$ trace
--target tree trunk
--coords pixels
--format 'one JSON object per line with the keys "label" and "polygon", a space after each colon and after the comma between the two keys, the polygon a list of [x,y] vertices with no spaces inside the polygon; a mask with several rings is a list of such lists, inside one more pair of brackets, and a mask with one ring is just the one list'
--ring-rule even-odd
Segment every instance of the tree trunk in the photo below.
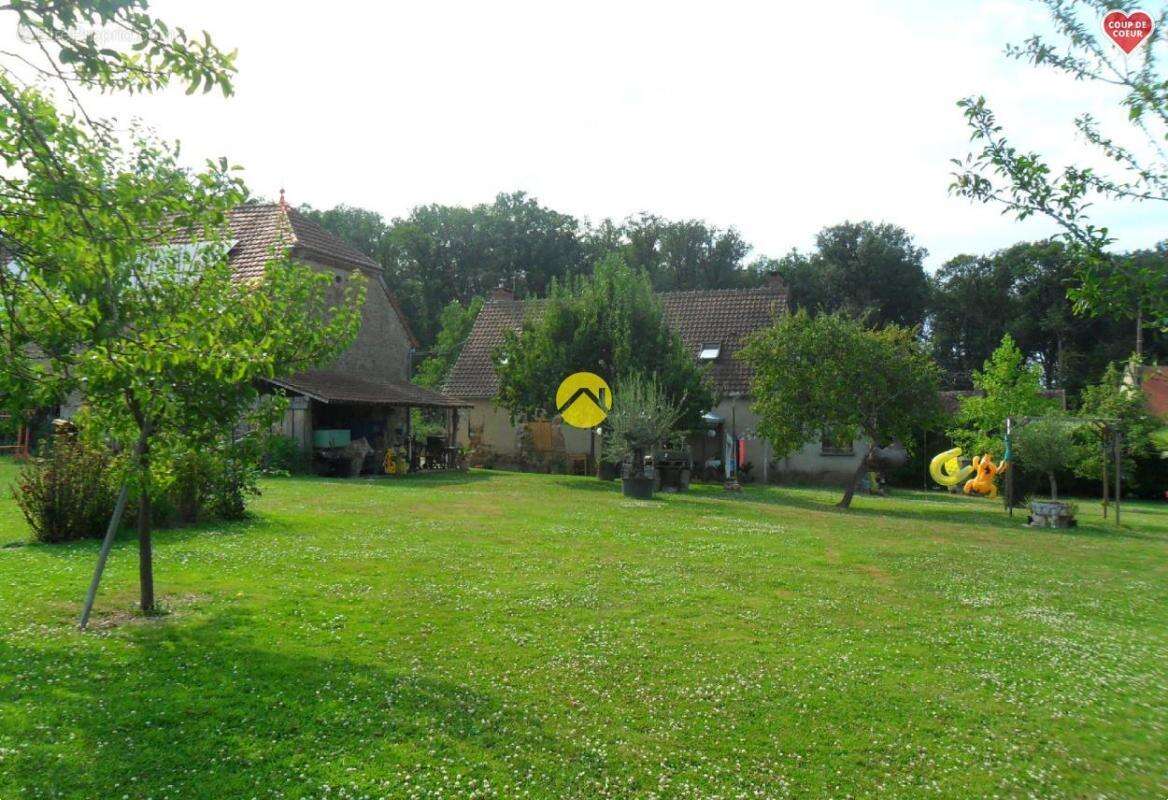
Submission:
{"label": "tree trunk", "polygon": [[836,506],[845,509],[849,508],[857,486],[862,477],[869,467],[869,463],[876,445],[871,444],[857,467],[852,479],[847,488],[843,497]]}
{"label": "tree trunk", "polygon": [[151,531],[151,509],[149,463],[150,458],[148,432],[144,429],[140,435],[137,450],[137,456],[139,475],[139,502],[137,518],[137,528],[139,556],[140,607],[145,614],[155,611]]}
{"label": "tree trunk", "polygon": [[1058,491],[1055,473],[1050,473],[1048,474],[1051,491],[1051,501],[1058,501]]}

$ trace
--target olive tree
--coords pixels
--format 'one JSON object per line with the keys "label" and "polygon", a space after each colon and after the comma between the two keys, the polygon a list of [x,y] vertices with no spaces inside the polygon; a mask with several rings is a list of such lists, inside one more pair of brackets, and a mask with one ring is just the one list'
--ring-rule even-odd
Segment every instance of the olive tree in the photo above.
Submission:
{"label": "olive tree", "polygon": [[1034,420],[1020,427],[1014,434],[1014,456],[1023,467],[1034,470],[1047,476],[1049,481],[1051,500],[1058,501],[1057,473],[1072,466],[1078,458],[1079,444],[1076,435],[1077,424],[1071,419],[1055,415]]}
{"label": "olive tree", "polygon": [[604,452],[609,461],[617,462],[631,456],[635,470],[647,450],[659,445],[673,433],[681,416],[681,405],[671,400],[656,378],[633,374],[620,380],[621,392],[606,420],[607,433],[604,444]]}

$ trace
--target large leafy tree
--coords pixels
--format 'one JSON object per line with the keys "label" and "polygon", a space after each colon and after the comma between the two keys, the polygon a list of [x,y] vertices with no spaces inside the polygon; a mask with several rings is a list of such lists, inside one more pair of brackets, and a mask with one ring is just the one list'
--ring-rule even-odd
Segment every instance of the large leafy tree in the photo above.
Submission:
{"label": "large leafy tree", "polygon": [[548,208],[523,192],[501,193],[491,202],[468,207],[434,204],[416,207],[406,216],[387,223],[378,213],[343,205],[326,211],[305,210],[325,227],[381,263],[413,329],[425,348],[433,344],[441,327],[443,311],[453,299],[465,307],[477,296],[484,296],[500,285],[521,295],[543,296],[553,280],[582,272],[587,264],[580,223],[573,217]]}
{"label": "large leafy tree", "polygon": [[826,228],[817,235],[815,251],[808,255],[792,253],[771,265],[789,286],[793,306],[811,311],[845,311],[854,316],[865,315],[872,324],[920,325],[924,320],[929,303],[929,282],[923,266],[927,251],[917,246],[912,236],[902,228],[888,223],[848,222]]}
{"label": "large leafy tree", "polygon": [[870,444],[839,504],[844,509],[850,505],[857,483],[869,467],[874,448],[896,441],[911,442],[913,432],[936,424],[940,417],[940,372],[915,329],[892,325],[869,330],[863,323],[840,312],[812,316],[804,309],[780,318],[774,325],[755,334],[740,355],[753,370],[752,390],[761,433],[772,442],[778,456],[794,451],[825,434],[848,442],[864,436]]}
{"label": "large leafy tree", "polygon": [[1126,56],[1102,33],[1101,18],[1110,8],[1129,5],[1108,0],[1044,0],[1054,24],[1055,38],[1035,35],[1006,49],[1009,57],[1060,72],[1070,79],[1111,92],[1117,89],[1130,129],[1118,132],[1108,130],[1088,112],[1076,117],[1075,126],[1088,147],[1081,162],[1058,169],[1037,151],[1022,149],[1010,139],[984,96],[969,96],[960,101],[976,150],[962,159],[957,159],[952,191],[976,201],[999,205],[1020,220],[1039,215],[1057,223],[1078,257],[1077,282],[1070,292],[1080,311],[1099,315],[1138,296],[1140,315],[1155,325],[1168,326],[1168,287],[1152,263],[1128,262],[1120,270],[1108,255],[1115,240],[1108,228],[1096,221],[1095,208],[1100,198],[1162,207],[1168,197],[1168,85],[1160,63],[1168,9],[1152,10],[1156,29],[1136,51]]}
{"label": "large leafy tree", "polygon": [[[76,101],[80,89],[148,91],[179,81],[194,89],[231,89],[232,57],[222,53],[205,37],[190,37],[147,15],[145,2],[75,2],[11,3],[0,10],[14,12],[21,37],[32,45],[22,64],[42,77],[57,78],[72,103],[62,111],[39,89],[21,83],[13,70],[0,75],[0,146],[6,168],[0,177],[0,248],[6,256],[0,274],[0,400],[15,410],[56,403],[79,394],[130,456],[133,482],[138,494],[141,606],[149,612],[154,606],[150,511],[154,444],[221,435],[255,399],[254,381],[310,366],[343,346],[356,332],[359,284],[337,296],[330,277],[280,261],[277,252],[263,280],[247,283],[235,280],[226,261],[225,213],[246,197],[241,181],[225,161],[210,163],[198,172],[180,166],[175,149],[134,131],[123,137],[108,123],[91,119]],[[97,44],[99,40],[123,43],[124,50]],[[74,34],[88,25],[95,33]]]}
{"label": "large leafy tree", "polygon": [[[935,355],[957,386],[966,386],[973,371],[987,360],[1007,332],[1025,357],[1041,367],[1045,386],[1065,389],[1073,396],[1090,384],[1111,361],[1124,358],[1131,350],[1135,306],[1088,319],[1076,314],[1065,290],[1074,280],[1078,263],[1073,250],[1058,238],[1044,241],[1021,243],[986,256],[960,256],[944,264],[934,276],[928,331]],[[1164,352],[1164,337],[1152,330],[1140,346],[1152,355]],[[1156,257],[1154,251],[1114,259]]]}
{"label": "large leafy tree", "polygon": [[1003,331],[1008,331],[1019,315],[1019,302],[1014,290],[1014,277],[1001,260],[992,256],[960,255],[946,262],[932,277],[933,286],[929,322],[929,337],[939,364],[948,372],[950,385],[965,386],[975,370],[980,367],[1000,343]]}
{"label": "large leafy tree", "polygon": [[548,298],[532,308],[520,331],[508,333],[495,359],[500,380],[499,405],[509,410],[514,418],[552,418],[557,412],[553,396],[564,377],[579,371],[591,371],[606,379],[613,388],[615,402],[619,402],[621,379],[634,375],[652,375],[670,402],[681,405],[679,424],[684,430],[699,427],[701,415],[713,407],[714,399],[703,372],[669,326],[647,275],[628,266],[619,256],[611,255],[598,264],[592,275],[553,284]]}
{"label": "large leafy tree", "polygon": [[758,277],[748,269],[744,261],[751,248],[734,228],[722,229],[699,220],[668,220],[653,214],[640,214],[617,225],[607,220],[589,234],[590,247],[599,257],[608,252],[618,252],[629,265],[646,273],[655,289],[662,291],[741,287],[755,283]]}

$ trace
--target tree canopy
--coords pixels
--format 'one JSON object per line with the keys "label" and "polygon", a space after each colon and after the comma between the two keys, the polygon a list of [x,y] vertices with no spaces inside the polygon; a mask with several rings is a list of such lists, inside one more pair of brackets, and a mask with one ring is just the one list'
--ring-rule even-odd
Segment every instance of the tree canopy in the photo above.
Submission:
{"label": "tree canopy", "polygon": [[593,274],[553,284],[548,298],[531,309],[519,332],[508,332],[495,358],[501,386],[497,401],[516,418],[553,418],[557,412],[554,402],[555,390],[564,378],[577,371],[591,371],[603,377],[614,390],[614,403],[619,401],[621,381],[630,375],[653,375],[669,401],[682,406],[678,424],[687,430],[700,426],[700,416],[713,406],[714,398],[702,370],[667,323],[647,275],[628,266],[619,256],[611,255],[598,264]]}
{"label": "tree canopy", "polygon": [[[1041,366],[1044,386],[1065,389],[1073,397],[1097,378],[1110,362],[1125,359],[1137,346],[1153,357],[1168,354],[1168,340],[1156,331],[1137,332],[1136,306],[1104,316],[1088,318],[1077,315],[1065,289],[1074,282],[1078,264],[1073,250],[1059,239],[1019,244],[985,256],[959,256],[944,264],[934,276],[928,331],[935,355],[955,387],[967,388],[970,375],[988,359],[1005,333],[1009,334],[1026,359]],[[1155,251],[1115,257],[1115,261],[1155,257]]]}
{"label": "tree canopy", "polygon": [[927,251],[916,245],[912,236],[902,228],[888,223],[846,222],[826,228],[817,235],[815,251],[807,256],[794,252],[772,264],[789,287],[792,306],[812,311],[845,311],[854,316],[866,315],[871,324],[919,325],[924,321],[929,302],[929,282],[923,266]]}
{"label": "tree canopy", "polygon": [[753,370],[752,388],[753,408],[760,416],[759,431],[773,444],[777,457],[793,452],[823,435],[850,442],[863,435],[870,445],[839,505],[849,507],[858,480],[868,467],[873,449],[897,441],[912,442],[914,432],[934,425],[940,420],[940,371],[914,329],[893,325],[872,329],[841,312],[810,315],[804,308],[780,318],[773,326],[755,333],[740,355]]}
{"label": "tree canopy", "polygon": [[963,159],[954,159],[955,169],[951,191],[973,200],[998,205],[1020,220],[1041,215],[1059,224],[1068,243],[1077,253],[1077,281],[1070,293],[1080,311],[1099,315],[1139,295],[1141,314],[1162,328],[1168,326],[1168,283],[1138,262],[1127,264],[1131,269],[1118,269],[1109,255],[1115,240],[1109,229],[1095,220],[1098,199],[1157,204],[1168,201],[1168,85],[1159,60],[1159,47],[1168,18],[1168,8],[1153,14],[1154,28],[1140,48],[1125,58],[1102,32],[1099,16],[1113,5],[1091,0],[1045,0],[1055,33],[1052,37],[1037,34],[1006,48],[1009,57],[1057,72],[1084,85],[1112,93],[1116,90],[1130,129],[1117,132],[1106,129],[1090,112],[1077,116],[1074,125],[1087,145],[1079,163],[1057,169],[1039,152],[1022,150],[1008,138],[985,96],[970,96],[959,101],[976,149]]}

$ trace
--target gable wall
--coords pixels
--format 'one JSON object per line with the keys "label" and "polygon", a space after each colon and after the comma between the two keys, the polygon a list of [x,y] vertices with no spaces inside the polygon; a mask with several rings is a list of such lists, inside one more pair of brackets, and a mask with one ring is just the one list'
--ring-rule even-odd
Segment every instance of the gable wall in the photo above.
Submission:
{"label": "gable wall", "polygon": [[[378,278],[366,274],[366,288],[361,327],[354,342],[329,368],[341,372],[346,372],[362,378],[392,382],[408,382],[409,354],[412,346],[403,321],[390,301],[385,289]],[[346,278],[353,273],[310,261],[304,261],[313,268]],[[336,284],[333,300],[339,300],[343,292],[343,284]]]}

